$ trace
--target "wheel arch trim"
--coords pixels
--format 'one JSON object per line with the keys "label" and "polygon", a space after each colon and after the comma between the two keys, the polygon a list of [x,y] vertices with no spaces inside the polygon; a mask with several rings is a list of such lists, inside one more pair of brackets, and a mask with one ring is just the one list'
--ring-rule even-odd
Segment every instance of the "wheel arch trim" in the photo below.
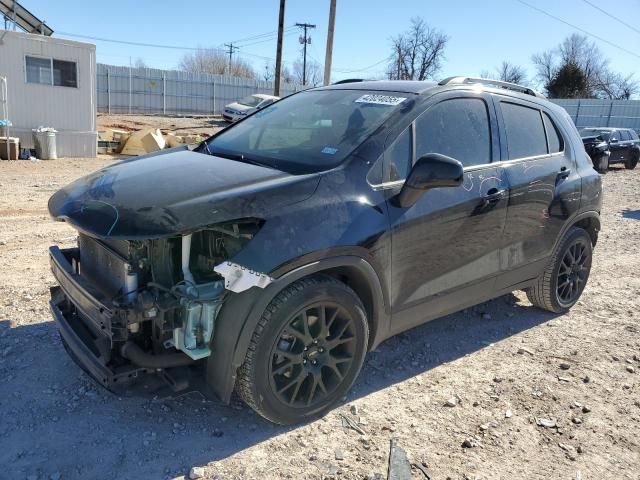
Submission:
{"label": "wheel arch trim", "polygon": [[354,269],[365,279],[371,292],[372,316],[369,320],[370,330],[369,349],[373,349],[388,336],[390,329],[390,314],[386,303],[382,281],[373,266],[364,258],[354,255],[339,255],[325,258],[302,265],[278,277],[264,289],[252,288],[244,292],[230,296],[218,315],[215,334],[212,340],[212,355],[207,359],[206,376],[208,386],[219,399],[229,403],[235,383],[237,369],[243,362],[254,331],[265,309],[281,290],[298,280],[311,275],[326,272],[330,274],[348,269]]}

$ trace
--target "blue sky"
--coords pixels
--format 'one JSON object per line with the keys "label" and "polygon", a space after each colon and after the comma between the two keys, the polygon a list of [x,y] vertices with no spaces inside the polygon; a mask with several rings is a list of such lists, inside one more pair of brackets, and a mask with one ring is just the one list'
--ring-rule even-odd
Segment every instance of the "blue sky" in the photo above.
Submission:
{"label": "blue sky", "polygon": [[[333,80],[350,77],[370,77],[384,73],[384,63],[365,69],[385,59],[390,53],[389,38],[408,28],[411,16],[422,16],[428,24],[441,30],[450,37],[441,76],[460,75],[477,75],[484,69],[492,69],[504,59],[522,65],[533,76],[530,55],[553,47],[575,30],[514,0],[457,1],[415,0],[338,0],[334,45]],[[277,27],[279,0],[192,1],[138,0],[81,1],[63,0],[23,0],[24,5],[51,26],[60,38],[66,33],[157,44],[193,47],[221,47],[225,43],[275,31]],[[531,4],[633,52],[635,56],[596,40],[597,44],[610,60],[612,69],[626,74],[633,73],[640,79],[640,34],[599,12],[583,0],[526,0]],[[124,45],[92,40],[97,45],[97,62],[126,66],[140,56],[151,67],[172,69],[176,67],[185,51]],[[290,27],[299,21],[316,24],[309,53],[311,58],[323,63],[327,28],[329,0],[288,0],[284,26]],[[257,70],[263,69],[266,62],[275,57],[276,41],[274,35],[238,42],[240,56],[250,61]],[[640,0],[590,0],[640,29]],[[290,65],[301,54],[297,30],[290,28],[284,40],[284,62]]]}

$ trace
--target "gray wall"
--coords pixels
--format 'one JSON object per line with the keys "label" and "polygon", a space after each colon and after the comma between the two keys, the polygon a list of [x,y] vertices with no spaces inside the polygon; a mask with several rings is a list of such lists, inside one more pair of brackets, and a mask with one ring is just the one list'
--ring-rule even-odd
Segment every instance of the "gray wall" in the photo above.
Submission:
{"label": "gray wall", "polygon": [[[220,114],[225,105],[235,101],[247,95],[255,93],[273,94],[273,82],[246,79],[230,76],[144,68],[134,68],[97,64],[97,103],[99,112],[111,113],[158,114]],[[283,84],[281,88],[281,96],[286,96],[300,89],[299,85]]]}
{"label": "gray wall", "polygon": [[[0,30],[0,76],[7,77],[9,117],[13,125],[9,135],[19,137],[22,148],[33,147],[32,130],[38,126],[53,127],[59,132],[57,136],[57,155],[63,157],[67,156],[74,157],[95,156],[97,139],[96,124],[96,80],[95,45],[68,40],[10,31]],[[30,83],[26,83],[26,68],[25,59],[26,55],[37,57],[77,62],[78,88]]]}
{"label": "gray wall", "polygon": [[551,101],[565,108],[573,120],[577,127],[595,126],[596,127],[609,127],[632,128],[640,133],[640,100],[606,100],[584,99],[579,100],[575,99],[555,99]]}

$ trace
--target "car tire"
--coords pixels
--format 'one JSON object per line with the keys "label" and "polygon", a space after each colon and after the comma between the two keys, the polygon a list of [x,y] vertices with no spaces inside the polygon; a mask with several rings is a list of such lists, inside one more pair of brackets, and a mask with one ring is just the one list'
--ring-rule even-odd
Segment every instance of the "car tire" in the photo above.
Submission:
{"label": "car tire", "polygon": [[317,275],[299,280],[282,290],[267,306],[252,336],[243,365],[239,369],[236,384],[236,391],[243,400],[260,415],[275,423],[284,425],[304,422],[323,415],[342,399],[352,385],[361,369],[367,349],[369,332],[365,310],[360,299],[354,291],[345,284],[329,276]]}
{"label": "car tire", "polygon": [[635,169],[638,163],[640,155],[637,154],[632,156],[632,157],[625,161],[625,168],[631,170]]}
{"label": "car tire", "polygon": [[609,169],[609,164],[610,156],[605,154],[601,156],[598,162],[598,172],[602,173],[606,173]]}
{"label": "car tire", "polygon": [[536,307],[555,313],[565,313],[578,301],[587,283],[591,267],[592,257],[592,239],[584,229],[577,227],[571,227],[553,254],[544,271],[530,288],[526,290],[529,301]]}

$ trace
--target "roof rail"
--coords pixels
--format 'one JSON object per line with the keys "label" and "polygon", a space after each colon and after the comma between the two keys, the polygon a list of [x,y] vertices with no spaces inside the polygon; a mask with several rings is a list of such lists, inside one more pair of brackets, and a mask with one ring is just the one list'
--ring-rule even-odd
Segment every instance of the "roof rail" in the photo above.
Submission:
{"label": "roof rail", "polygon": [[483,78],[473,77],[456,76],[452,77],[449,77],[442,80],[437,84],[441,86],[446,85],[461,85],[480,84],[510,90],[541,98],[545,98],[544,96],[528,87],[509,82]]}

